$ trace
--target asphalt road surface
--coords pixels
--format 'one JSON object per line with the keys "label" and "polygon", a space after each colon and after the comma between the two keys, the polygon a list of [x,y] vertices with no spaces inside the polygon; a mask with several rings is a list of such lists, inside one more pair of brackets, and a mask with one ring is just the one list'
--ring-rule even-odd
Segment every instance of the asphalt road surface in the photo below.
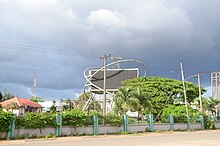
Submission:
{"label": "asphalt road surface", "polygon": [[1,141],[0,144],[2,146],[220,146],[220,130],[216,130],[212,131],[207,131],[185,132],[176,132],[156,133],[152,133],[132,135],[116,135],[110,136],[112,135],[106,136],[89,136],[73,137],[69,137],[50,139],[47,140],[43,139],[24,140],[6,141]]}

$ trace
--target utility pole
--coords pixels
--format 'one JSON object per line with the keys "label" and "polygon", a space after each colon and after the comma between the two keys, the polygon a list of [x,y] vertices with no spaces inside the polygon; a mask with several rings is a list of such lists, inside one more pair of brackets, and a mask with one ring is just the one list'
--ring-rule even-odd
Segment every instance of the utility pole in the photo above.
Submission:
{"label": "utility pole", "polygon": [[182,62],[180,62],[181,73],[182,77],[183,88],[185,101],[186,111],[187,116],[189,116],[188,111],[188,106],[186,94],[185,82],[183,69],[182,64]]}
{"label": "utility pole", "polygon": [[104,92],[103,95],[104,93],[103,98],[103,116],[107,115],[106,114],[106,81],[107,67],[106,66],[107,62],[107,58],[112,56],[111,55],[110,53],[109,55],[105,55],[102,57],[100,57],[100,59],[104,59],[104,75],[103,88]]}
{"label": "utility pole", "polygon": [[200,112],[202,112],[203,111],[202,102],[201,90],[200,77],[200,73],[198,73],[197,78],[198,76],[198,81],[199,93],[200,107]]}

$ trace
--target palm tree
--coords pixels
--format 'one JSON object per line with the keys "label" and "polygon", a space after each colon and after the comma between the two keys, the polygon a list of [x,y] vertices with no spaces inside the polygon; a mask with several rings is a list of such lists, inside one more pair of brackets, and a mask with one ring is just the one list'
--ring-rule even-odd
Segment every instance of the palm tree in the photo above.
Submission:
{"label": "palm tree", "polygon": [[139,115],[140,115],[142,120],[144,119],[143,116],[144,110],[145,112],[148,108],[148,111],[151,107],[152,106],[150,100],[146,98],[146,97],[142,89],[140,88],[136,88],[132,93],[133,98],[134,98],[139,101],[132,104],[136,104],[137,105],[133,105],[136,110],[138,113],[138,118],[139,120]]}
{"label": "palm tree", "polygon": [[114,100],[115,100],[115,112],[122,114],[123,114],[130,110],[131,111],[136,111],[137,108],[139,104],[139,100],[133,96],[132,95],[132,91],[130,87],[121,87],[116,94],[116,96]]}
{"label": "palm tree", "polygon": [[212,96],[211,98],[210,96],[209,101],[208,109],[211,113],[216,115],[217,113],[216,112],[217,107],[218,109],[217,105],[218,106],[220,102],[220,100],[216,99],[215,100]]}

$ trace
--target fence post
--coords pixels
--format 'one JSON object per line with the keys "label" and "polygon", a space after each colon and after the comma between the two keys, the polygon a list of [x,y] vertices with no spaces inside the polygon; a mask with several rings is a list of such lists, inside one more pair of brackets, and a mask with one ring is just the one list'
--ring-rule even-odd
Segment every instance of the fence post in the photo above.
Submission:
{"label": "fence post", "polygon": [[152,132],[154,131],[153,124],[153,115],[151,113],[148,117],[149,121],[149,131]]}
{"label": "fence post", "polygon": [[16,138],[15,137],[15,122],[16,116],[14,113],[13,118],[9,126],[9,131],[7,132],[7,136],[6,139],[8,140]]}
{"label": "fence post", "polygon": [[190,130],[190,118],[187,114],[186,116],[187,120],[187,130]]}
{"label": "fence post", "polygon": [[56,136],[61,136],[62,134],[62,114],[60,113],[56,115],[56,125],[57,123],[56,130]]}
{"label": "fence post", "polygon": [[97,135],[98,133],[98,116],[97,115],[93,115],[93,135]]}
{"label": "fence post", "polygon": [[128,115],[125,114],[124,117],[124,132],[128,132]]}
{"label": "fence post", "polygon": [[199,116],[201,125],[201,129],[204,129],[204,117],[205,116],[201,115]]}
{"label": "fence post", "polygon": [[174,127],[174,119],[173,115],[169,115],[170,128],[171,131],[173,131]]}
{"label": "fence post", "polygon": [[213,129],[215,129],[215,127],[216,119],[214,115],[211,115],[211,120],[213,123]]}

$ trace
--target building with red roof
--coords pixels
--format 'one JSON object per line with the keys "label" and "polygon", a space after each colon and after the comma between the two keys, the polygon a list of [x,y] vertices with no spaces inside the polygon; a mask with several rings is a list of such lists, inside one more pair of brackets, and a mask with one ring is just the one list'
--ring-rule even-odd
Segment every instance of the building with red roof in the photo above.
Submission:
{"label": "building with red roof", "polygon": [[14,97],[14,98],[1,102],[0,104],[4,111],[11,111],[15,114],[19,115],[23,115],[27,112],[41,112],[43,107],[39,104],[32,101],[26,98],[22,98]]}

